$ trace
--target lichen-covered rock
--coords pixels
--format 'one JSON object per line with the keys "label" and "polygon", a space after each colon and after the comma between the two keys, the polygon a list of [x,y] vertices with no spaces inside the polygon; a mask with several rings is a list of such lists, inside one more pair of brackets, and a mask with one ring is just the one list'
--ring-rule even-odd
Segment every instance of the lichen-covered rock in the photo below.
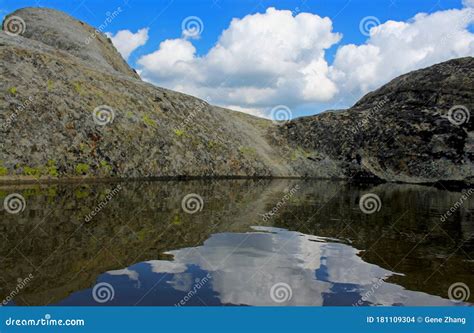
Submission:
{"label": "lichen-covered rock", "polygon": [[367,96],[347,111],[327,112],[316,116],[297,119],[281,126],[267,120],[213,106],[193,97],[154,86],[141,80],[122,58],[104,34],[88,25],[58,11],[42,8],[25,8],[10,14],[5,21],[14,16],[22,18],[26,28],[18,34],[0,33],[0,181],[47,179],[130,177],[201,177],[214,176],[264,177],[375,178],[389,181],[428,182],[443,180],[471,181],[473,177],[474,137],[471,119],[456,125],[446,117],[453,106],[462,105],[471,116],[474,58],[457,59],[403,76]]}
{"label": "lichen-covered rock", "polygon": [[[294,172],[280,158],[263,137],[271,122],[222,109],[215,108],[196,98],[156,87],[115,66],[123,60],[110,43],[106,52],[90,43],[90,50],[79,50],[79,43],[93,28],[75,21],[72,28],[64,29],[66,35],[61,37],[61,27],[53,29],[54,38],[45,37],[45,43],[35,29],[42,31],[47,21],[69,26],[71,22],[65,15],[56,11],[43,9],[25,9],[17,12],[27,25],[24,35],[13,36],[0,32],[0,138],[2,146],[0,152],[1,178],[6,179],[93,177],[239,176],[253,176],[290,175]],[[89,57],[103,57],[102,61],[88,61]],[[98,35],[96,41],[104,41],[104,36]],[[111,118],[100,118],[106,114]]]}
{"label": "lichen-covered rock", "polygon": [[[24,22],[24,30],[20,35],[26,38],[37,41],[75,56],[89,65],[98,68],[110,71],[116,71],[131,77],[140,78],[128,65],[116,50],[112,44],[111,40],[101,33],[100,28],[96,29],[81,21],[77,20],[63,12],[52,9],[44,8],[32,8],[28,7],[16,11],[12,13],[5,18],[5,23],[11,17],[15,16],[21,18]],[[119,7],[109,15],[111,20],[123,10]]]}
{"label": "lichen-covered rock", "polygon": [[327,112],[320,115],[296,119],[277,131],[289,140],[290,144],[311,151],[321,152],[342,163],[345,176],[353,178],[376,177],[387,181],[410,182],[417,183],[442,181],[455,181],[472,182],[474,178],[474,121],[472,113],[474,106],[474,58],[469,57],[453,60],[415,71],[397,78],[375,91],[368,94],[348,110],[341,112]]}

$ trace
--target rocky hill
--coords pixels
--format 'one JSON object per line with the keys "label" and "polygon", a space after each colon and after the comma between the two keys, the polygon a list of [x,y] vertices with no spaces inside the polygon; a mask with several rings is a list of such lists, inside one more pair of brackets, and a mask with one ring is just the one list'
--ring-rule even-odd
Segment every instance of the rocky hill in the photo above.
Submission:
{"label": "rocky hill", "polygon": [[467,57],[438,64],[431,67],[415,71],[399,77],[377,90],[366,95],[350,109],[342,112],[329,112],[315,116],[296,119],[277,131],[288,140],[292,146],[297,146],[310,151],[319,151],[342,163],[346,177],[376,177],[384,180],[416,183],[443,180],[457,180],[472,181],[474,176],[474,124],[472,113],[474,106],[474,57]]}
{"label": "rocky hill", "polygon": [[213,106],[193,97],[154,86],[141,80],[122,58],[107,37],[90,26],[56,10],[40,8],[24,8],[6,16],[0,38],[0,181],[17,181],[41,179],[173,177],[312,177],[354,179],[364,178],[409,182],[462,181],[471,182],[474,176],[474,138],[472,121],[474,74],[474,61],[473,57],[454,60],[404,75],[365,97],[350,109],[297,119],[280,126],[267,120]]}

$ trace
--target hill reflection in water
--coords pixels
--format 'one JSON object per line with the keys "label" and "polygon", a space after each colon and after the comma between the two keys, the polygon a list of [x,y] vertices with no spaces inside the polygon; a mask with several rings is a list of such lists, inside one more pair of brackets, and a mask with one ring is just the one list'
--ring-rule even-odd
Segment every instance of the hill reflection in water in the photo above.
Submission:
{"label": "hill reflection in water", "polygon": [[[21,193],[28,203],[24,212],[14,215],[0,211],[0,229],[5,239],[0,248],[2,276],[0,293],[3,298],[16,288],[18,279],[33,274],[34,278],[9,305],[177,305],[267,305],[454,305],[448,298],[448,287],[457,281],[474,286],[472,199],[464,203],[448,221],[442,223],[439,218],[462,196],[461,192],[423,186],[387,184],[372,186],[325,181],[271,180],[220,180],[216,181],[156,182],[137,182],[121,183],[122,190],[89,222],[84,223],[85,218],[117,184],[111,183],[38,187],[2,187],[0,194]],[[364,193],[376,193],[381,199],[381,210],[372,214],[364,214],[359,207],[359,200]],[[185,213],[181,204],[183,197],[194,192],[203,198],[203,209],[193,214]],[[108,283],[113,287],[114,297],[105,303],[98,303],[92,296],[94,287],[99,283]],[[274,286],[288,288],[279,301],[271,291]],[[275,207],[279,207],[271,217],[263,217]],[[297,185],[298,191],[291,192]]]}

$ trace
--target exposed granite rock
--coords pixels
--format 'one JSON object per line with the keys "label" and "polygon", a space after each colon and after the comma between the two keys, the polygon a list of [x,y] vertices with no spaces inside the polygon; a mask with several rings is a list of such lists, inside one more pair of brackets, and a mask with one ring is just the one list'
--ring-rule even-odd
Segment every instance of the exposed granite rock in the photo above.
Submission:
{"label": "exposed granite rock", "polygon": [[314,116],[297,119],[278,129],[278,133],[286,137],[293,146],[326,154],[331,158],[342,162],[345,176],[358,178],[373,177],[389,181],[410,182],[415,183],[445,181],[472,181],[474,177],[474,125],[472,113],[474,106],[474,58],[469,57],[453,60],[415,71],[397,78],[377,90],[366,95],[351,108],[343,112],[329,112]]}
{"label": "exposed granite rock", "polygon": [[[85,62],[90,66],[99,67],[109,71],[115,71],[134,78],[140,78],[128,65],[114,47],[110,39],[91,26],[70,16],[63,12],[46,8],[24,8],[14,12],[5,18],[5,22],[12,16],[19,16],[25,23],[25,27],[24,32],[20,35],[26,38],[37,41],[52,47],[66,52],[77,57]],[[111,20],[123,10],[119,7],[109,15]]]}
{"label": "exposed granite rock", "polygon": [[[22,179],[40,177],[62,178],[81,177],[149,177],[234,176],[256,177],[275,176],[299,176],[291,164],[265,137],[269,127],[275,126],[271,121],[212,106],[194,97],[160,88],[144,82],[123,70],[114,70],[122,60],[116,49],[104,51],[90,43],[85,50],[81,50],[78,43],[87,37],[92,28],[76,22],[70,33],[78,36],[66,37],[64,42],[55,43],[62,38],[47,39],[47,43],[40,42],[41,34],[33,33],[36,26],[43,30],[41,22],[59,22],[69,20],[63,13],[46,9],[25,9],[12,14],[22,17],[27,26],[24,35],[12,36],[0,31],[0,94],[4,97],[0,101],[0,139],[3,144],[0,159],[4,179]],[[113,108],[114,120],[103,127],[94,122],[93,110],[103,104]],[[330,176],[326,168],[318,168],[312,163],[307,163],[314,173],[325,177]],[[91,57],[101,56],[112,61],[89,61]],[[41,21],[37,16],[45,16]],[[27,36],[37,36],[33,40]]]}
{"label": "exposed granite rock", "polygon": [[[472,120],[454,126],[446,117],[452,105],[463,105],[470,113],[473,107],[473,58],[458,59],[405,75],[365,97],[348,111],[330,111],[316,116],[297,119],[282,126],[275,125],[271,121],[209,105],[202,100],[145,83],[128,66],[105,35],[86,24],[58,11],[41,8],[24,8],[6,17],[19,16],[27,26],[20,35],[0,33],[0,181],[89,177],[199,177],[214,176],[271,177],[374,178],[391,181],[430,182],[441,180],[471,181],[473,177],[474,139]],[[107,124],[101,125],[102,118],[92,116],[97,108],[112,116]]]}

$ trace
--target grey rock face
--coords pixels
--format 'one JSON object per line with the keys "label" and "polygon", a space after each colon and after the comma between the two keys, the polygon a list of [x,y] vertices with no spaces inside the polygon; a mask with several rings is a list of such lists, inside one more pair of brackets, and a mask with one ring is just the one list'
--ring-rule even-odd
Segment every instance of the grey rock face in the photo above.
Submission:
{"label": "grey rock face", "polygon": [[[271,121],[213,106],[194,97],[160,88],[141,81],[103,34],[63,13],[51,9],[24,8],[6,17],[19,16],[27,27],[18,35],[0,32],[0,169],[0,181],[17,181],[50,178],[54,179],[128,177],[205,177],[209,176],[357,178],[378,178],[389,181],[416,182],[432,182],[440,180],[470,181],[473,177],[474,139],[472,119],[473,58],[458,59],[404,75],[365,97],[350,109],[297,119],[284,125],[275,125]],[[449,111],[454,106],[462,106],[471,120],[461,121]]]}
{"label": "grey rock face", "polygon": [[[132,70],[115,49],[110,40],[103,34],[101,30],[105,29],[107,24],[107,19],[104,19],[104,23],[102,27],[94,28],[83,22],[77,20],[63,12],[52,9],[44,8],[23,8],[12,13],[5,18],[5,22],[12,16],[20,17],[24,21],[25,25],[24,32],[20,35],[26,38],[40,42],[56,49],[64,51],[79,58],[85,62],[90,66],[99,67],[109,71],[116,71],[135,78],[139,78],[137,74]],[[107,17],[110,21],[120,14],[122,9],[119,7]]]}
{"label": "grey rock face", "polygon": [[468,57],[453,60],[407,74],[395,79],[377,90],[366,95],[350,109],[337,113],[329,113],[298,119],[288,124],[279,131],[294,145],[300,145],[305,149],[320,151],[344,164],[345,175],[349,177],[377,177],[383,180],[418,183],[422,182],[451,181],[472,181],[474,177],[474,157],[473,150],[474,126],[472,112],[474,105],[474,58]]}

